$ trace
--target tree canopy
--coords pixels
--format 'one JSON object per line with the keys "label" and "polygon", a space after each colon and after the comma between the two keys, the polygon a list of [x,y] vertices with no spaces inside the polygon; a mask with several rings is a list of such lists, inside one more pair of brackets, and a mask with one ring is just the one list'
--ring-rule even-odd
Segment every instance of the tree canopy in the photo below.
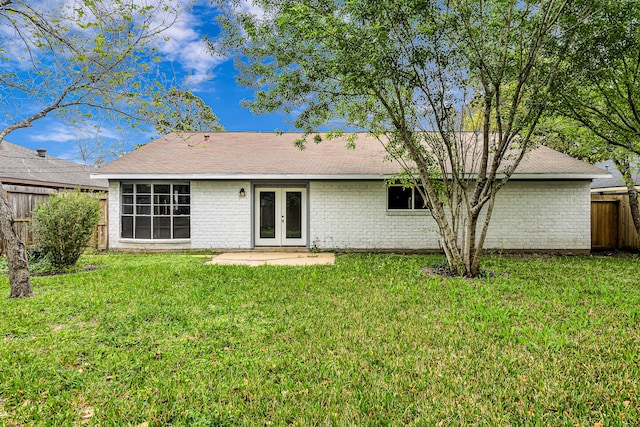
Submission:
{"label": "tree canopy", "polygon": [[[31,126],[33,122],[54,113],[72,124],[93,118],[99,122],[110,119],[123,120],[135,127],[144,121],[160,127],[164,131],[168,127],[181,124],[174,117],[174,108],[185,105],[194,105],[206,113],[202,118],[213,126],[219,126],[216,116],[189,91],[180,91],[163,83],[166,79],[159,70],[157,48],[167,31],[175,22],[180,12],[181,3],[176,0],[133,1],[129,0],[83,0],[70,2],[62,0],[0,0],[0,103],[13,106],[0,120],[0,144],[12,131]],[[0,233],[7,249],[10,273],[11,296],[26,296],[31,294],[25,247],[12,230],[11,210],[2,191],[0,194]],[[173,104],[158,107],[157,100],[174,99]]]}
{"label": "tree canopy", "polygon": [[[257,0],[264,13],[261,17],[230,10],[223,20],[226,36],[221,46],[236,57],[241,74],[240,81],[256,89],[255,98],[246,104],[256,113],[278,110],[296,115],[293,124],[309,133],[324,128],[336,132],[363,130],[378,136],[392,158],[406,166],[403,181],[421,190],[439,229],[444,250],[452,270],[472,277],[479,273],[479,261],[497,192],[505,184],[531,145],[531,137],[550,98],[550,91],[564,54],[574,40],[574,24],[586,16],[590,3],[577,1],[456,0],[445,2],[425,0],[382,1],[356,0],[346,2],[330,1]],[[481,112],[473,121],[473,110]]]}
{"label": "tree canopy", "polygon": [[640,236],[640,209],[636,187],[633,176],[640,158],[640,26],[640,4],[636,2],[598,1],[587,22],[576,24],[577,39],[562,66],[556,86],[557,99],[550,118],[545,119],[545,129],[553,138],[547,138],[552,146],[572,155],[592,161],[612,160],[622,175],[629,197],[629,205],[636,230]]}

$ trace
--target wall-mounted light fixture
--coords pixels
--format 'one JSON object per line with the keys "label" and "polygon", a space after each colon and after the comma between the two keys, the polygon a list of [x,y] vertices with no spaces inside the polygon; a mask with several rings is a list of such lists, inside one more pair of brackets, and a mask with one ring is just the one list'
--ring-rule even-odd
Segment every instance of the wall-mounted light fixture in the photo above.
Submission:
{"label": "wall-mounted light fixture", "polygon": [[239,197],[244,197],[246,196],[245,189],[243,188],[241,188],[239,192]]}

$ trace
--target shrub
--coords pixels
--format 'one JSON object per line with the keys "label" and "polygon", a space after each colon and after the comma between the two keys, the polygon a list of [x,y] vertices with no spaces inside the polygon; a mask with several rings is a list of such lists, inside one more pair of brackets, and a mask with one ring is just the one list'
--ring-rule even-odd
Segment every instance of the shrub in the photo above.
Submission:
{"label": "shrub", "polygon": [[101,218],[101,206],[99,200],[91,195],[78,191],[55,194],[46,202],[37,206],[34,212],[34,235],[39,249],[51,264],[54,269],[63,269],[75,265],[80,256],[88,246],[95,229]]}

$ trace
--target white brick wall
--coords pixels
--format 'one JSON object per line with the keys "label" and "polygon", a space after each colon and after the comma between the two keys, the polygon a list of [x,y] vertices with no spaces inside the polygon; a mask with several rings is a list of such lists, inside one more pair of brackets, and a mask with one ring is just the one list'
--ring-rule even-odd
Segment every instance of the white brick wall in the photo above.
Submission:
{"label": "white brick wall", "polygon": [[[251,186],[249,181],[191,181],[192,204],[191,209],[192,214],[191,221],[191,244],[192,248],[202,249],[206,248],[233,249],[250,248],[252,232],[251,213]],[[239,197],[240,188],[245,188],[246,197]]]}
{"label": "white brick wall", "polygon": [[108,200],[108,231],[109,241],[108,243],[110,248],[116,248],[120,247],[118,242],[120,234],[120,182],[116,181],[109,181]]}
{"label": "white brick wall", "polygon": [[322,249],[365,249],[369,248],[388,249],[409,249],[438,248],[438,240],[435,224],[426,211],[412,212],[388,213],[386,209],[386,187],[383,181],[325,181],[323,182],[311,182],[309,191],[310,209],[310,246]]}
{"label": "white brick wall", "polygon": [[[426,211],[406,212],[387,212],[386,207],[386,189],[383,181],[314,181],[309,183],[309,246],[321,249],[439,249],[439,237],[435,223]],[[556,249],[590,249],[590,202],[588,182],[558,181],[511,181],[499,192],[485,245],[486,249]],[[187,241],[135,242],[130,239],[120,239],[120,207],[119,182],[111,182],[109,190],[109,244],[112,249],[251,249],[253,224],[251,210],[252,189],[249,181],[191,181],[191,239]],[[246,198],[238,195],[240,188],[245,188]]]}
{"label": "white brick wall", "polygon": [[[383,182],[310,182],[310,244],[321,249],[439,249],[439,238],[435,221],[426,213],[398,213],[386,212],[386,190]],[[550,181],[525,182],[511,181],[498,194],[485,245],[486,249],[590,249],[590,207],[588,182]]]}
{"label": "white brick wall", "polygon": [[528,182],[510,181],[499,193],[489,227],[489,231],[485,247],[496,249],[563,249],[572,250],[576,249],[589,250],[591,246],[590,223],[590,194],[588,181],[532,181]]}

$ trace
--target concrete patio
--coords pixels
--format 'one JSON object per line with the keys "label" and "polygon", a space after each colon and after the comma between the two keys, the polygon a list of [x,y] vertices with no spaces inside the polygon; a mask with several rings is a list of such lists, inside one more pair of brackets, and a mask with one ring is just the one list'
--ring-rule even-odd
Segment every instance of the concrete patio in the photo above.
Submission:
{"label": "concrete patio", "polygon": [[215,256],[205,264],[220,265],[245,265],[250,266],[273,265],[303,266],[310,265],[314,265],[335,264],[335,254],[331,253],[292,252],[251,252],[228,252]]}

